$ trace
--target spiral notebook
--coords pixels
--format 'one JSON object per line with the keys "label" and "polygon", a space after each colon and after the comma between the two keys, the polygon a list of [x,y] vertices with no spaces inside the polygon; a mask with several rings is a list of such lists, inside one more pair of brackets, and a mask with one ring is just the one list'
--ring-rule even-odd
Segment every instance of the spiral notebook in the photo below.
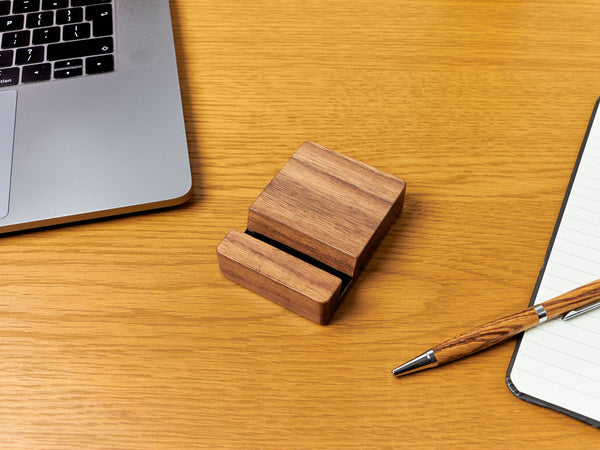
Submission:
{"label": "spiral notebook", "polygon": [[[532,403],[554,409],[583,421],[600,429],[600,308],[568,321],[554,320],[525,332],[516,347],[506,376],[508,388],[519,398]],[[595,106],[563,203],[531,301],[531,305],[543,302],[577,287],[600,278],[600,120],[598,112],[599,98]]]}

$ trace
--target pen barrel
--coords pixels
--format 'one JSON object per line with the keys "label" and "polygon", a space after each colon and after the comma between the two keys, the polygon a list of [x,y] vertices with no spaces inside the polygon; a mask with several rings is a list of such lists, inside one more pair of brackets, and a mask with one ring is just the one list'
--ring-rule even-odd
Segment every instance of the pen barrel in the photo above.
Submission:
{"label": "pen barrel", "polygon": [[590,304],[600,300],[600,280],[596,280],[552,299],[542,303],[542,305],[546,311],[549,320],[569,312],[573,310]]}
{"label": "pen barrel", "polygon": [[[472,329],[438,345],[433,349],[439,365],[461,358],[485,349],[510,338],[540,323],[541,317],[535,309],[532,307],[518,313],[504,317]],[[600,280],[596,280],[545,302],[540,305],[545,313],[544,320],[551,320],[572,310],[600,300]]]}
{"label": "pen barrel", "polygon": [[531,308],[522,311],[482,325],[467,331],[432,348],[438,361],[439,366],[444,364],[480,351],[510,338],[534,326],[540,321],[537,313]]}

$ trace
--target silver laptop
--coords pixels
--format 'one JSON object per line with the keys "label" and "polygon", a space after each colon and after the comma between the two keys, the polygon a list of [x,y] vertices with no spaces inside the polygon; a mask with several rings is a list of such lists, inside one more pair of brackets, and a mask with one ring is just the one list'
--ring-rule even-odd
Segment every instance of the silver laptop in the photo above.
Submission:
{"label": "silver laptop", "polygon": [[168,0],[0,0],[0,233],[175,205],[188,199],[191,193],[191,176]]}

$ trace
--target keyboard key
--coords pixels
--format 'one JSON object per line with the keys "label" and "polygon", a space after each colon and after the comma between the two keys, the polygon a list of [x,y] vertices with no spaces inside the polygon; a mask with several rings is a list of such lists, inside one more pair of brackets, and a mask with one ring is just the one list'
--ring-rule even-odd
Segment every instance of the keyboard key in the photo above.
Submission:
{"label": "keyboard key", "polygon": [[0,87],[9,86],[18,84],[19,80],[19,75],[20,71],[19,68],[8,68],[6,69],[0,69]]}
{"label": "keyboard key", "polygon": [[24,16],[20,15],[21,16],[12,16],[0,17],[0,32],[13,31],[19,30],[23,29],[24,23]]}
{"label": "keyboard key", "polygon": [[95,4],[106,3],[108,3],[112,0],[72,0],[71,2],[71,6],[75,7],[76,6],[87,6]]}
{"label": "keyboard key", "polygon": [[112,38],[100,38],[96,39],[90,39],[49,45],[47,49],[47,60],[54,61],[64,59],[80,58],[81,57],[105,54],[109,54],[113,52],[114,45]]}
{"label": "keyboard key", "polygon": [[54,74],[54,78],[56,79],[60,79],[71,78],[81,76],[83,75],[83,70],[80,66],[79,68],[68,69],[64,70],[55,70]]}
{"label": "keyboard key", "polygon": [[27,15],[27,21],[26,19],[27,28],[32,28],[47,27],[53,25],[54,18],[54,14],[51,10],[46,12],[31,13]]}
{"label": "keyboard key", "polygon": [[0,16],[2,16],[10,14],[11,4],[11,2],[9,1],[0,1]]}
{"label": "keyboard key", "polygon": [[13,0],[13,13],[21,13],[34,12],[39,10],[40,6],[40,0]]}
{"label": "keyboard key", "polygon": [[4,51],[0,51],[0,68],[4,67],[8,67],[12,65],[13,57],[13,50],[2,50]]}
{"label": "keyboard key", "polygon": [[59,61],[55,63],[54,67],[55,69],[54,74],[54,78],[61,79],[74,77],[83,75],[83,59],[72,59],[74,60],[63,61]]}
{"label": "keyboard key", "polygon": [[38,47],[22,48],[17,50],[16,53],[15,64],[21,65],[28,64],[40,63],[44,61],[44,47],[40,46]]}
{"label": "keyboard key", "polygon": [[63,24],[78,23],[83,21],[83,8],[71,8],[69,9],[62,9],[57,12],[57,24],[61,25]]}
{"label": "keyboard key", "polygon": [[71,25],[67,25],[63,27],[63,40],[68,40],[86,39],[90,37],[90,23],[81,23],[79,24]]}
{"label": "keyboard key", "polygon": [[68,0],[43,0],[42,3],[42,9],[45,10],[55,9],[66,8],[69,6]]}
{"label": "keyboard key", "polygon": [[57,42],[60,41],[60,27],[48,27],[50,28],[35,29],[33,32],[33,45],[39,45]]}
{"label": "keyboard key", "polygon": [[51,76],[51,64],[47,63],[42,64],[23,66],[22,81],[24,83],[28,83],[32,82],[45,81],[49,80]]}
{"label": "keyboard key", "polygon": [[9,48],[24,47],[29,46],[30,40],[30,33],[29,29],[24,31],[4,33],[2,36],[2,48]]}
{"label": "keyboard key", "polygon": [[86,74],[90,75],[95,74],[110,72],[114,70],[114,59],[113,55],[102,55],[104,56],[91,57],[86,59]]}
{"label": "keyboard key", "polygon": [[83,66],[83,59],[70,59],[72,60],[59,61],[55,62],[54,65],[55,70],[59,70],[77,68],[77,67],[82,68]]}
{"label": "keyboard key", "polygon": [[91,6],[86,9],[86,20],[93,22],[93,35],[96,37],[112,35],[113,31],[112,10],[112,6],[108,4],[106,5],[101,5]]}
{"label": "keyboard key", "polygon": [[61,61],[57,61],[54,65],[55,70],[54,73],[54,78],[59,79],[70,78],[84,75],[83,74],[83,59],[71,59],[73,60]]}

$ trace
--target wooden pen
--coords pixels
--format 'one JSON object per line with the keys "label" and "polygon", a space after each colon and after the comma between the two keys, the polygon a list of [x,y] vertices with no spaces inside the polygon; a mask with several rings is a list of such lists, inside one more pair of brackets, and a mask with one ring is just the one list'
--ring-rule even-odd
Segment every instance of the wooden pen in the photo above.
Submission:
{"label": "wooden pen", "polygon": [[545,302],[528,308],[520,312],[481,325],[463,333],[436,346],[419,356],[403,364],[392,371],[395,376],[401,376],[418,371],[439,366],[470,355],[506,340],[539,324],[563,315],[563,320],[568,320],[600,306],[600,280],[596,280]]}

